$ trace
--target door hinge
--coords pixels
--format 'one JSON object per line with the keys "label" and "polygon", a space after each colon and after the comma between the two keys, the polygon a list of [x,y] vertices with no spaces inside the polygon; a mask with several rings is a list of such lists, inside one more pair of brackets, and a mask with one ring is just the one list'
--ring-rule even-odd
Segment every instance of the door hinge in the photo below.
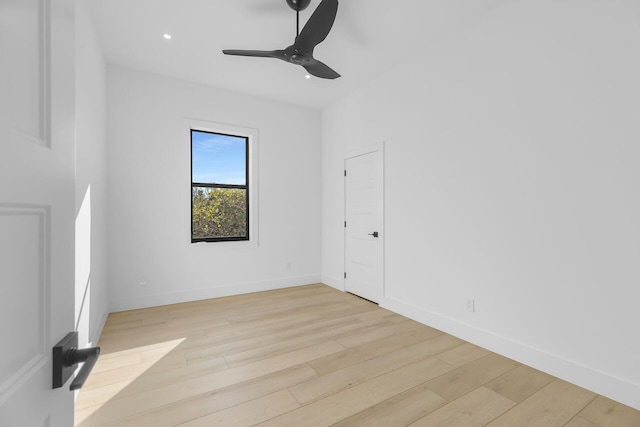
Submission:
{"label": "door hinge", "polygon": [[344,226],[346,229],[347,225],[347,223],[345,220],[344,222]]}
{"label": "door hinge", "polygon": [[346,178],[347,174],[347,172],[345,169],[344,171],[344,175]]}
{"label": "door hinge", "polygon": [[344,273],[344,277],[346,280],[347,276],[347,274],[345,271]]}

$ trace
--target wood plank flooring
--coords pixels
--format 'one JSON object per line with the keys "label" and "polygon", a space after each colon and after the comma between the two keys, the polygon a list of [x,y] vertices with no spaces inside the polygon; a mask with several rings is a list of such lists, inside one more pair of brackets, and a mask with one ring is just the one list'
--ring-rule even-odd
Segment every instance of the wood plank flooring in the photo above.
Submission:
{"label": "wood plank flooring", "polygon": [[368,426],[466,426],[623,427],[640,426],[640,412],[394,313],[351,295],[321,284],[110,314],[99,343],[103,353],[76,401],[76,427],[107,426]]}

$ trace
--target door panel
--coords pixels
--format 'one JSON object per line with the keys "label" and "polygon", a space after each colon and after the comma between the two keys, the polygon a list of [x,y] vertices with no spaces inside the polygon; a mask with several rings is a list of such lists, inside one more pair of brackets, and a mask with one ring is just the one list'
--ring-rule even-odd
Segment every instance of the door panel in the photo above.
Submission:
{"label": "door panel", "polygon": [[2,78],[0,78],[0,92],[4,98],[12,101],[0,103],[0,117],[4,125],[31,137],[35,141],[43,144],[47,143],[45,134],[47,101],[42,99],[47,96],[48,39],[47,28],[44,24],[49,18],[48,2],[41,0],[0,0],[0,51],[5,59],[2,60]]}
{"label": "door panel", "polygon": [[[345,234],[345,290],[375,302],[379,301],[383,293],[383,238],[382,221],[383,207],[382,176],[382,152],[378,150],[345,159],[345,166],[346,173],[345,182],[345,217],[346,221]],[[379,233],[374,238],[374,232]]]}
{"label": "door panel", "polygon": [[0,426],[44,426],[53,427],[73,425],[73,393],[67,388],[52,390],[52,346],[73,328],[74,238],[75,203],[74,197],[75,103],[75,83],[74,0],[0,0],[0,341],[4,350],[0,353]]}
{"label": "door panel", "polygon": [[[44,222],[47,215],[46,211],[25,206],[6,206],[0,206],[0,266],[0,284],[0,301],[11,303],[4,304],[1,316],[9,321],[0,323],[0,329],[3,343],[14,343],[12,350],[4,355],[4,363],[0,364],[0,387],[7,390],[34,366],[46,360],[47,343],[45,331],[46,320],[44,311],[46,290],[44,279],[45,275],[43,254],[48,251],[46,247]],[[14,261],[9,264],[6,260]]]}

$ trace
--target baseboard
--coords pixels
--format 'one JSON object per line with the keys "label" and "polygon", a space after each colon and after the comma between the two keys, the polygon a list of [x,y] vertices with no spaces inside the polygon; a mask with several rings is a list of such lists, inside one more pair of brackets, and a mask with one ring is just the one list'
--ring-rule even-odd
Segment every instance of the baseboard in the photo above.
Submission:
{"label": "baseboard", "polygon": [[321,282],[336,289],[344,292],[345,291],[344,284],[344,279],[325,275],[321,275]]}
{"label": "baseboard", "polygon": [[458,321],[417,307],[407,303],[383,297],[380,306],[397,313],[482,347],[579,386],[624,404],[640,410],[640,385],[625,380],[535,348]]}
{"label": "baseboard", "polygon": [[98,323],[93,331],[91,331],[89,338],[89,345],[94,346],[96,346],[99,341],[100,338],[108,317],[109,313],[105,312]]}
{"label": "baseboard", "polygon": [[232,284],[208,288],[204,288],[173,292],[160,293],[121,299],[115,299],[110,301],[110,308],[111,312],[117,312],[135,309],[146,308],[207,299],[257,292],[293,287],[316,283],[320,283],[320,275],[309,275],[256,282]]}

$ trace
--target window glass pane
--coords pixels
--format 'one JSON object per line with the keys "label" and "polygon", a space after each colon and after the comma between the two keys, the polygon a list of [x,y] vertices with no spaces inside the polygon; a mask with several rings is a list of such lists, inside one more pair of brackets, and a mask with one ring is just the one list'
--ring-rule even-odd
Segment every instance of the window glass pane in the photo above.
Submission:
{"label": "window glass pane", "polygon": [[246,138],[198,131],[192,131],[192,182],[240,185],[246,185],[246,155],[247,143]]}
{"label": "window glass pane", "polygon": [[192,187],[192,214],[193,228],[192,239],[218,238],[247,238],[247,195],[245,189],[212,188],[202,187]]}

